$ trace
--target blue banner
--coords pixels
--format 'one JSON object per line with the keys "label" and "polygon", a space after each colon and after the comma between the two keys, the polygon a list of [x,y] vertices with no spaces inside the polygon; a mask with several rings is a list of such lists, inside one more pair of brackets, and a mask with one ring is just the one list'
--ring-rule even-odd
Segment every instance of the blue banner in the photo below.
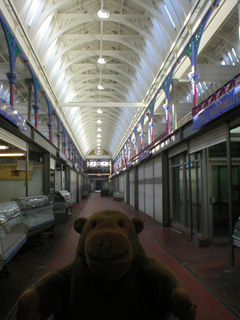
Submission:
{"label": "blue banner", "polygon": [[240,105],[240,85],[239,85],[231,91],[225,94],[225,95],[205,109],[201,111],[195,116],[193,118],[193,126],[194,130],[196,130],[211,121],[230,110],[239,105]]}

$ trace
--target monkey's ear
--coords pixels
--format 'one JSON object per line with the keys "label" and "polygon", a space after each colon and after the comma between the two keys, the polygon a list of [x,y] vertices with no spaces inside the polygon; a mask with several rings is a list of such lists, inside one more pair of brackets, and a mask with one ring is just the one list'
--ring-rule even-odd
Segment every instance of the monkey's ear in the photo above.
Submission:
{"label": "monkey's ear", "polygon": [[74,228],[77,233],[81,233],[82,230],[84,225],[87,220],[87,218],[79,218],[75,220],[74,223]]}
{"label": "monkey's ear", "polygon": [[133,226],[134,224],[135,229],[138,234],[141,233],[144,228],[144,224],[142,220],[138,218],[133,218],[132,220]]}

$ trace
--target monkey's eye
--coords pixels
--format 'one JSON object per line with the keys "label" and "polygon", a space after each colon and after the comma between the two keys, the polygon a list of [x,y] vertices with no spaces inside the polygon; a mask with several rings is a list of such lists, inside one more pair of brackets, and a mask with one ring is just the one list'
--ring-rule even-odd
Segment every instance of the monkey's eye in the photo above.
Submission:
{"label": "monkey's eye", "polygon": [[97,223],[98,222],[94,221],[92,223],[92,229],[94,229],[96,227]]}
{"label": "monkey's eye", "polygon": [[121,219],[118,223],[119,227],[123,228],[124,227],[124,223]]}

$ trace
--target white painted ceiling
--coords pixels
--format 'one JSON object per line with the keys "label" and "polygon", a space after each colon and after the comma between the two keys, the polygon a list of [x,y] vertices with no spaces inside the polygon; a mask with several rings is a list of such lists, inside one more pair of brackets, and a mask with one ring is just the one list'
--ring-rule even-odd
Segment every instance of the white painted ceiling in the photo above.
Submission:
{"label": "white painted ceiling", "polygon": [[[0,0],[2,10],[11,27],[17,34],[19,43],[34,62],[34,67],[46,85],[46,91],[52,100],[66,128],[70,130],[84,158],[86,158],[90,151],[97,148],[97,129],[101,127],[101,148],[109,152],[113,158],[118,152],[166,76],[168,71],[176,61],[179,55],[211,5],[212,1],[208,0],[103,0],[28,0]],[[199,100],[203,99],[239,72],[238,58],[239,54],[237,0],[222,0],[219,6],[213,13],[204,33],[199,51],[198,68],[200,75],[200,81],[206,84],[205,92],[199,93]],[[178,80],[175,95],[177,102],[178,119],[191,111],[192,102],[191,87],[187,74],[190,70],[190,62],[185,58],[175,71],[174,78]],[[165,127],[163,107],[164,96],[160,95],[156,105],[156,117],[159,121],[158,130],[160,135]],[[99,19],[97,13],[103,4],[110,13],[109,19]],[[226,58],[231,49],[235,47],[236,57],[234,65]],[[101,54],[107,59],[106,65],[100,65],[96,62]],[[7,61],[1,64],[1,80],[3,82]],[[99,82],[104,86],[104,90],[97,90]],[[221,64],[224,58],[229,69],[227,69]],[[39,123],[48,121],[43,115]],[[104,112],[101,114],[96,113],[99,108]],[[100,119],[102,123],[96,123]]]}

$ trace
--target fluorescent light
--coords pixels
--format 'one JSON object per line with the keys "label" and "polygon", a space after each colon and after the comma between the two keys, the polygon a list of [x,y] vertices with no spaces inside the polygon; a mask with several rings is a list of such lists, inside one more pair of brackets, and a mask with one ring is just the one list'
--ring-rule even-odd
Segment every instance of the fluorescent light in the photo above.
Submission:
{"label": "fluorescent light", "polygon": [[101,55],[98,59],[98,61],[97,59],[98,64],[106,64],[107,62],[106,58],[105,58]]}
{"label": "fluorescent light", "polygon": [[98,86],[97,85],[98,90],[104,90],[104,87],[101,82],[100,82]]}
{"label": "fluorescent light", "polygon": [[103,19],[108,19],[110,16],[110,12],[104,8],[104,6],[97,12],[98,18]]}
{"label": "fluorescent light", "polygon": [[97,139],[97,142],[101,142],[101,139]]}
{"label": "fluorescent light", "polygon": [[176,27],[171,15],[166,5],[164,5],[164,7],[172,24],[172,25],[174,28],[175,30],[176,28]]}
{"label": "fluorescent light", "polygon": [[99,147],[102,145],[99,143],[96,145]]}
{"label": "fluorescent light", "polygon": [[102,123],[101,119],[98,119],[97,122],[98,124],[102,124]]}
{"label": "fluorescent light", "polygon": [[98,114],[102,114],[104,112],[99,108],[97,111]]}
{"label": "fluorescent light", "polygon": [[100,138],[101,138],[101,134],[98,134],[97,137]]}
{"label": "fluorescent light", "polygon": [[0,150],[5,150],[9,148],[9,147],[4,145],[0,145]]}
{"label": "fluorescent light", "polygon": [[103,131],[102,130],[100,127],[96,130],[99,132]]}
{"label": "fluorescent light", "polygon": [[23,153],[0,153],[0,157],[16,157],[25,156],[25,154]]}

